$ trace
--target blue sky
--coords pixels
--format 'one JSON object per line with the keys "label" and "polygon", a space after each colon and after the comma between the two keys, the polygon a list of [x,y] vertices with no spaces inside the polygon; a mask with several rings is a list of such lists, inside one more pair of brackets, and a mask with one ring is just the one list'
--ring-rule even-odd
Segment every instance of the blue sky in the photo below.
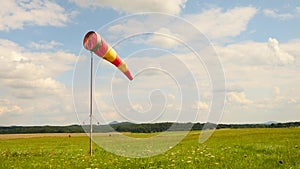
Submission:
{"label": "blue sky", "polygon": [[[83,49],[82,39],[89,30],[96,30],[111,44],[115,44],[118,40],[126,39],[114,47],[126,62],[134,75],[139,75],[134,81],[130,82],[112,66],[96,57],[95,84],[95,122],[104,123],[115,121],[155,122],[164,121],[176,121],[180,115],[185,114],[181,120],[207,122],[210,115],[217,116],[216,121],[223,123],[257,123],[269,121],[300,121],[300,97],[299,61],[300,45],[300,2],[296,1],[229,1],[168,0],[163,3],[157,0],[133,1],[128,2],[103,0],[87,1],[76,0],[62,1],[47,1],[43,0],[21,1],[2,1],[0,15],[0,126],[13,125],[62,125],[78,123],[87,123],[88,115],[88,85],[89,53]],[[210,48],[210,51],[200,51],[202,56],[218,58],[225,74],[226,84],[226,96],[223,112],[210,112],[213,101],[214,90],[207,67],[216,65],[215,60],[198,63],[191,52],[182,46],[182,42]],[[130,36],[140,32],[152,32],[146,35]],[[144,12],[159,12],[155,14],[140,14]],[[192,23],[199,32],[193,32]]]}

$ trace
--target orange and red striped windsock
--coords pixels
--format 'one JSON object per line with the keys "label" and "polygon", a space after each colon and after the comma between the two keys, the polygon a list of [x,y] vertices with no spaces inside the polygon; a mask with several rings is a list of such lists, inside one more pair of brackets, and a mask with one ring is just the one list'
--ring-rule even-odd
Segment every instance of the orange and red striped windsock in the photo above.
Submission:
{"label": "orange and red striped windsock", "polygon": [[104,39],[97,33],[93,31],[89,31],[84,37],[83,44],[85,48],[86,49],[93,52],[100,57],[108,61],[114,65],[128,77],[128,79],[133,80],[133,77],[126,64],[118,55],[114,49],[108,45]]}

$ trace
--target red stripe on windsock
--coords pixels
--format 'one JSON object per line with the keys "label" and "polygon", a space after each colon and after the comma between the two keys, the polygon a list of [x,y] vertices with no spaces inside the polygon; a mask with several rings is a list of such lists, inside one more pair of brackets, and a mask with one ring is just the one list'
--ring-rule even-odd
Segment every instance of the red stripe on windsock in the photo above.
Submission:
{"label": "red stripe on windsock", "polygon": [[116,59],[111,63],[113,64],[117,67],[119,67],[123,61],[121,59],[117,54]]}

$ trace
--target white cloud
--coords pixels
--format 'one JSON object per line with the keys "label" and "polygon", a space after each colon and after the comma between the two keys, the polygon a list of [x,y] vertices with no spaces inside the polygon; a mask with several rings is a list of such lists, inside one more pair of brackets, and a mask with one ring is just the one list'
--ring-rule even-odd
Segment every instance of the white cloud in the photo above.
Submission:
{"label": "white cloud", "polygon": [[[176,35],[173,34],[169,29],[165,28],[160,28],[159,30],[154,32],[154,35],[149,38],[146,42],[147,43],[152,44],[158,47],[169,48],[175,47],[175,46],[179,45],[179,43],[176,39]],[[170,37],[174,37],[174,39],[172,38]],[[177,36],[178,38],[178,35]]]}
{"label": "white cloud", "polygon": [[11,41],[0,39],[0,49],[1,57],[0,57],[2,65],[0,69],[7,72],[0,72],[0,75],[10,77],[10,78],[15,77],[20,77],[18,76],[27,77],[32,79],[43,76],[50,77],[56,76],[61,73],[71,69],[76,58],[76,56],[72,54],[62,51],[48,52],[50,53],[42,52],[31,52],[26,50],[26,49]]}
{"label": "white cloud", "polygon": [[[253,17],[256,13],[257,9],[253,7],[238,7],[224,11],[220,8],[210,9],[194,14],[183,15],[182,17],[183,19],[167,16],[161,15],[151,15],[131,17],[118,22],[111,26],[107,28],[109,35],[117,39],[126,35],[125,37],[139,33],[145,33],[152,32],[154,33],[148,40],[143,42],[154,44],[152,43],[156,43],[163,46],[168,48],[175,47],[179,44],[177,41],[171,38],[169,38],[174,37],[186,42],[196,41],[200,39],[203,40],[203,34],[207,36],[210,40],[225,40],[231,37],[237,36],[243,31],[247,30],[247,24]],[[195,26],[198,29],[191,28],[187,29],[187,26],[190,27],[192,26],[184,21],[186,20]],[[155,34],[156,33],[162,33],[171,37],[163,37]]]}
{"label": "white cloud", "polygon": [[69,22],[71,17],[73,17],[76,13],[72,11],[67,13],[64,8],[54,2],[50,1],[40,0],[34,0],[29,2],[25,1],[5,1],[1,2],[0,21],[0,30],[8,31],[15,29],[22,29],[25,25],[54,26],[64,26],[68,22]]}
{"label": "white cloud", "polygon": [[235,7],[235,8],[227,10],[228,11],[223,12],[221,8],[212,9],[206,10],[198,14],[194,14],[186,15],[183,17],[190,21],[202,32],[211,39],[217,39],[236,36],[247,29],[247,24],[256,13],[257,9],[253,7]]}
{"label": "white cloud", "polygon": [[294,18],[294,15],[290,13],[285,13],[279,14],[278,11],[277,11],[273,9],[264,9],[263,11],[264,15],[269,17],[281,19],[279,20],[286,20]]}
{"label": "white cloud", "polygon": [[295,57],[295,64],[299,66],[300,64],[300,40],[298,39],[294,39],[296,40],[292,40],[283,44],[280,44],[280,48],[284,51],[285,51],[291,55]]}
{"label": "white cloud", "polygon": [[[13,119],[20,119],[17,121],[23,124],[35,124],[52,123],[59,124],[62,120],[68,121],[68,115],[72,112],[71,91],[61,82],[55,79],[56,77],[71,69],[75,61],[76,57],[75,55],[61,51],[48,53],[44,52],[31,52],[11,41],[0,39],[0,82],[2,91],[0,108],[1,112],[0,124],[10,124],[14,123]],[[41,119],[36,119],[32,117],[41,117]],[[16,111],[18,115],[13,114]],[[40,121],[33,121],[35,120],[42,120]]]}
{"label": "white cloud", "polygon": [[140,104],[133,104],[132,106],[134,110],[135,110],[139,112],[144,112],[145,111],[145,107]]}
{"label": "white cloud", "polygon": [[268,38],[268,42],[264,43],[258,42],[244,42],[236,44],[232,44],[225,47],[216,47],[218,52],[220,52],[221,59],[225,62],[229,62],[237,64],[248,65],[248,66],[252,65],[266,65],[283,66],[293,64],[295,61],[295,57],[287,52],[281,48],[281,46],[277,40],[273,38]]}
{"label": "white cloud", "polygon": [[0,116],[5,113],[9,112],[10,113],[17,113],[21,111],[21,108],[17,105],[12,104],[9,100],[5,99],[0,99]]}
{"label": "white cloud", "polygon": [[62,45],[62,43],[54,41],[55,40],[53,40],[49,42],[43,41],[35,42],[31,42],[29,45],[29,47],[40,50],[40,49],[43,50],[54,49],[54,48]]}
{"label": "white cloud", "polygon": [[279,43],[276,39],[272,38],[269,38],[268,41],[268,46],[272,53],[270,54],[273,56],[270,56],[274,59],[273,62],[280,65],[284,65],[293,63],[295,59],[294,56],[291,55],[283,50],[279,47]]}
{"label": "white cloud", "polygon": [[246,97],[245,93],[243,92],[228,92],[227,95],[226,99],[227,103],[232,104],[238,104],[245,105],[252,104],[253,102],[253,101],[247,98]]}
{"label": "white cloud", "polygon": [[160,12],[174,14],[179,14],[182,8],[184,8],[185,4],[187,0],[166,0],[162,2],[163,1],[157,0],[142,0],[144,1],[138,0],[131,0],[130,3],[126,1],[112,0],[97,0],[93,1],[77,0],[71,0],[79,6],[84,7],[109,7],[114,9],[114,10],[128,13],[143,12]]}
{"label": "white cloud", "polygon": [[299,64],[299,40],[296,39],[285,43],[279,43],[275,38],[269,38],[267,42],[243,42],[221,47],[220,45],[216,48],[221,58],[226,76],[227,81],[229,85],[227,92],[227,101],[225,107],[225,111],[222,122],[232,122],[236,121],[243,122],[263,122],[272,120],[279,121],[294,121],[300,119],[299,113],[299,104],[298,100],[300,99],[298,95],[300,78],[298,77],[299,71],[297,61]]}
{"label": "white cloud", "polygon": [[197,108],[200,110],[204,111],[208,111],[209,107],[209,105],[205,102],[199,101],[197,104]]}

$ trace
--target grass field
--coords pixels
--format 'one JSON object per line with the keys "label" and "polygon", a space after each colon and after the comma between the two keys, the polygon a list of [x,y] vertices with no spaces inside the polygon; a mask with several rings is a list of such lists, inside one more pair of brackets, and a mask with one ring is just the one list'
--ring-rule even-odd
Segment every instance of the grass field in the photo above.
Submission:
{"label": "grass field", "polygon": [[[244,168],[251,169],[259,168],[266,169],[280,168],[289,169],[300,169],[300,128],[286,128],[282,129],[239,129],[217,130],[209,140],[202,144],[198,143],[199,131],[193,131],[181,142],[176,146],[163,154],[148,158],[130,158],[118,156],[106,151],[94,144],[94,153],[93,157],[88,156],[89,148],[89,138],[81,134],[73,134],[69,139],[68,134],[14,135],[0,135],[0,167],[5,168],[100,168],[182,168],[209,168],[214,169],[218,168],[227,169],[225,168],[240,169]],[[145,137],[145,134],[135,134],[125,133],[134,137]]]}

